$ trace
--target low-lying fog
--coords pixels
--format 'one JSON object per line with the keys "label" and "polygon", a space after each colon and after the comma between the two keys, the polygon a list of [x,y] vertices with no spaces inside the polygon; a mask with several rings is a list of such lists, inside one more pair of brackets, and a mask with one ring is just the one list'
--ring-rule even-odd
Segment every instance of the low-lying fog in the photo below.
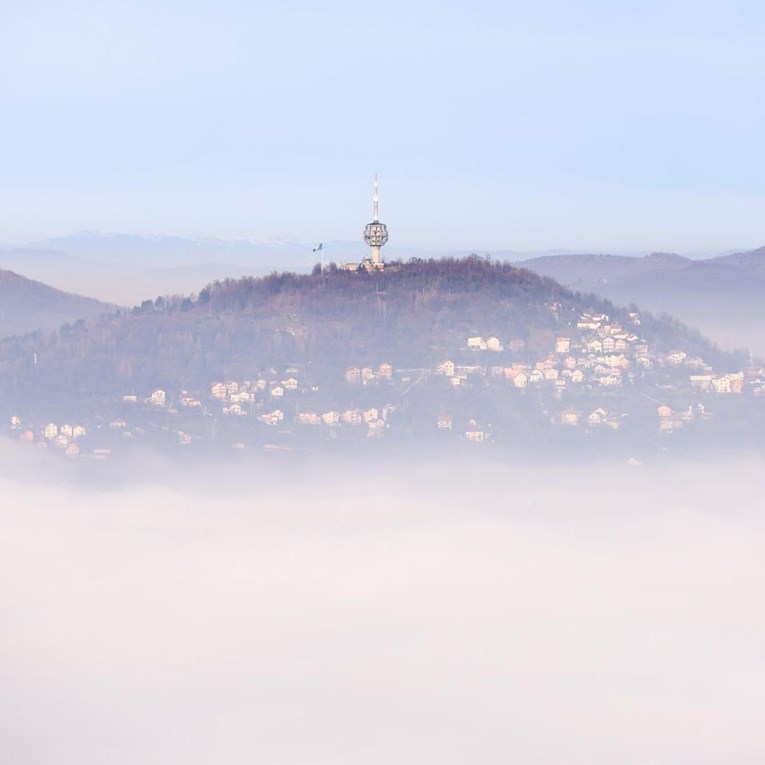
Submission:
{"label": "low-lying fog", "polygon": [[195,478],[193,486],[134,486],[108,491],[0,478],[0,761],[5,765],[158,765],[469,763],[587,763],[761,763],[765,758],[765,660],[765,525],[760,467],[570,472],[453,465],[416,468],[322,471],[285,483],[279,475],[240,471]]}

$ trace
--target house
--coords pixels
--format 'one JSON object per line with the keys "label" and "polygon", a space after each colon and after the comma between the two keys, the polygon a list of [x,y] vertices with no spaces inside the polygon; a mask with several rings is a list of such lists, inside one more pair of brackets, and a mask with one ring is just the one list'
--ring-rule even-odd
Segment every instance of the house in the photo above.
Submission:
{"label": "house", "polygon": [[590,353],[602,353],[603,349],[603,344],[601,340],[597,338],[592,338],[586,342],[585,346],[586,350]]}
{"label": "house", "polygon": [[391,380],[393,375],[393,368],[391,364],[387,363],[381,363],[378,368],[377,374],[380,379],[387,380]]}
{"label": "house", "polygon": [[311,412],[301,412],[297,414],[296,420],[299,424],[314,425],[320,425],[322,422],[322,418],[318,414]]}
{"label": "house", "polygon": [[210,397],[221,400],[225,400],[227,396],[227,392],[225,384],[220,382],[216,382],[210,385]]}
{"label": "house", "polygon": [[343,413],[342,418],[343,422],[354,425],[362,423],[363,419],[362,414],[360,409],[348,409]]}
{"label": "house", "polygon": [[19,417],[14,415],[10,419],[11,428],[15,430],[19,429],[21,425],[21,421]]}
{"label": "house", "polygon": [[159,389],[153,391],[151,395],[149,400],[151,405],[159,407],[164,407],[166,403],[166,391]]}
{"label": "house", "polygon": [[499,352],[503,351],[503,346],[499,339],[494,336],[492,336],[486,339],[486,346],[487,350],[494,352]]}
{"label": "house", "polygon": [[241,416],[246,415],[246,412],[239,403],[233,403],[228,407],[224,407],[221,412],[225,415],[230,415]]}
{"label": "house", "polygon": [[450,415],[441,415],[437,417],[437,428],[440,430],[452,430],[453,424],[453,417]]}
{"label": "house", "polygon": [[333,410],[333,411],[326,412],[321,415],[322,420],[326,426],[334,426],[339,424],[340,420],[340,416],[339,412]]}
{"label": "house", "polygon": [[138,398],[137,395],[133,394],[127,394],[122,397],[123,402],[128,403],[137,403]]}
{"label": "house", "polygon": [[43,434],[46,439],[51,440],[55,439],[58,435],[58,426],[54,423],[48,423],[44,428]]}
{"label": "house", "polygon": [[559,370],[554,367],[549,367],[543,371],[543,375],[545,380],[550,381],[554,381],[558,379],[559,375]]}
{"label": "house", "polygon": [[683,361],[686,357],[686,353],[680,350],[674,350],[667,354],[665,358],[667,362],[672,366],[679,366]]}
{"label": "house", "polygon": [[660,418],[667,418],[671,417],[673,413],[671,408],[666,405],[660,405],[657,409],[657,413]]}
{"label": "house", "polygon": [[297,390],[298,386],[298,380],[293,377],[291,377],[286,380],[282,381],[282,385],[285,390],[293,390],[291,391]]}
{"label": "house", "polygon": [[604,363],[611,368],[625,368],[629,366],[630,362],[622,353],[618,354],[606,354],[603,359]]}
{"label": "house", "polygon": [[348,383],[355,384],[360,382],[361,378],[361,370],[357,367],[350,367],[345,370],[345,378]]}
{"label": "house", "polygon": [[555,342],[555,352],[558,354],[568,354],[570,351],[570,337],[558,337]]}
{"label": "house", "polygon": [[436,373],[447,377],[453,377],[455,370],[455,363],[449,360],[445,360],[439,364],[436,370]]}
{"label": "house", "polygon": [[525,372],[522,371],[515,373],[512,379],[514,386],[520,389],[523,389],[527,387],[529,383],[529,376]]}
{"label": "house", "polygon": [[698,388],[702,390],[709,390],[712,384],[713,378],[712,374],[706,374],[702,375],[690,375],[689,380],[691,387]]}
{"label": "house", "polygon": [[73,428],[72,434],[75,439],[83,437],[87,435],[87,431],[85,427],[78,425]]}
{"label": "house", "polygon": [[376,375],[373,369],[369,367],[364,367],[361,371],[361,380],[364,385],[368,384],[372,382],[376,379]]}
{"label": "house", "polygon": [[484,431],[480,430],[468,430],[465,432],[465,436],[468,441],[475,443],[483,443],[485,439],[485,435]]}
{"label": "house", "polygon": [[578,425],[581,417],[581,413],[574,409],[569,408],[562,411],[560,415],[560,419],[561,423],[565,425],[574,426]]}
{"label": "house", "polygon": [[529,384],[537,384],[541,382],[545,379],[545,375],[540,369],[536,368],[529,373],[528,380]]}
{"label": "house", "polygon": [[470,350],[487,350],[487,345],[483,338],[479,336],[469,337],[467,343],[467,348]]}
{"label": "house", "polygon": [[588,425],[592,426],[596,426],[604,423],[607,413],[605,409],[599,407],[590,414],[587,419]]}
{"label": "house", "polygon": [[362,415],[364,422],[368,424],[379,419],[379,413],[377,408],[373,407],[362,411]]}
{"label": "house", "polygon": [[264,414],[260,416],[260,420],[266,424],[273,426],[277,425],[283,421],[284,415],[282,411],[278,409],[276,409],[269,413]]}
{"label": "house", "polygon": [[283,387],[281,385],[277,385],[271,388],[270,395],[273,397],[283,397],[285,392]]}
{"label": "house", "polygon": [[192,408],[201,408],[201,401],[194,397],[186,395],[188,396],[182,396],[181,401],[181,405],[185,407]]}

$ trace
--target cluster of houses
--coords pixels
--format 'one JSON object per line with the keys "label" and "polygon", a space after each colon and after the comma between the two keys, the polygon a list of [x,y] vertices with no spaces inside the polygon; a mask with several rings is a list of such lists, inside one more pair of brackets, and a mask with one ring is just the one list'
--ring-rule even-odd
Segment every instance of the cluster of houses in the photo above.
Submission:
{"label": "cluster of houses", "polygon": [[26,427],[19,416],[14,415],[10,419],[10,430],[17,433],[19,441],[36,445],[41,448],[46,448],[50,445],[62,450],[67,456],[75,457],[80,455],[80,447],[77,441],[87,435],[87,429],[81,425],[72,425],[67,423],[59,424],[50,422],[39,428]]}
{"label": "cluster of houses", "polygon": [[[449,358],[441,361],[433,371],[437,375],[447,378],[453,386],[467,384],[472,376],[487,376],[509,380],[514,387],[522,389],[546,383],[561,391],[572,386],[618,387],[635,380],[637,376],[651,370],[665,369],[676,370],[680,368],[688,371],[685,380],[677,379],[676,388],[688,383],[692,387],[716,393],[742,393],[745,387],[746,373],[742,371],[717,375],[700,357],[689,357],[683,350],[673,350],[664,354],[657,353],[632,330],[610,322],[608,315],[584,313],[580,316],[576,326],[580,332],[575,336],[558,336],[550,353],[532,363],[525,361],[514,361],[508,364],[491,364],[483,356],[475,363],[457,363]],[[500,351],[505,348],[499,338],[475,336],[467,339],[466,349],[470,351]],[[752,383],[763,385],[762,370],[751,370],[756,373]],[[630,322],[639,327],[639,314],[631,313]],[[519,347],[519,342],[514,340],[507,347]]]}
{"label": "cluster of houses", "polygon": [[[397,410],[413,385],[427,380],[459,389],[498,384],[521,390],[536,388],[550,392],[545,401],[563,400],[567,406],[544,406],[550,421],[559,426],[619,430],[627,419],[618,396],[604,396],[596,409],[583,408],[581,402],[592,399],[592,391],[615,391],[624,386],[650,387],[656,404],[657,428],[663,432],[677,430],[692,421],[710,419],[710,413],[699,401],[675,410],[661,400],[678,398],[661,394],[666,389],[698,395],[737,395],[746,392],[765,396],[765,376],[762,369],[751,368],[719,374],[700,357],[690,356],[680,349],[660,354],[639,336],[640,315],[631,313],[625,327],[603,314],[583,313],[567,333],[553,338],[549,350],[535,360],[530,360],[524,339],[474,335],[466,337],[456,354],[427,369],[396,369],[387,360],[377,365],[351,366],[338,373],[331,398],[311,396],[320,389],[304,380],[298,368],[272,369],[253,380],[225,380],[212,382],[204,393],[183,390],[178,396],[158,388],[140,397],[133,392],[122,395],[122,404],[139,406],[143,413],[135,422],[157,410],[173,415],[196,410],[202,415],[254,421],[283,431],[291,427],[325,429],[335,437],[343,427],[357,428],[371,437],[380,436],[391,427],[391,414]],[[24,427],[17,416],[10,423],[20,440],[56,446],[71,456],[79,455],[78,439],[88,434],[85,426],[50,423],[36,429]],[[491,427],[482,425],[475,412],[455,418],[450,412],[452,397],[439,398],[441,411],[431,427],[446,434],[456,434],[476,444],[491,440]],[[127,421],[118,417],[109,423],[109,430],[132,433]],[[179,443],[186,444],[199,437],[178,430]],[[355,393],[356,386],[371,386],[375,392]],[[317,407],[314,402],[321,400],[333,405]],[[586,389],[589,395],[578,398],[575,393]],[[358,399],[365,400],[365,406],[355,406]],[[413,383],[412,371],[419,373]]]}

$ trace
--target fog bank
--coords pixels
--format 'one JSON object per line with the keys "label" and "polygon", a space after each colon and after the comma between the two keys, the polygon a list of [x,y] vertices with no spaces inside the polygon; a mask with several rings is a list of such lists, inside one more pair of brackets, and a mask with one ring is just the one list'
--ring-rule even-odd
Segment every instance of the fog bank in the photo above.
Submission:
{"label": "fog bank", "polygon": [[760,763],[765,753],[760,713],[765,703],[765,666],[761,659],[765,629],[762,492],[765,483],[758,468],[571,473],[434,465],[417,471],[343,471],[285,485],[256,475],[197,482],[192,490],[160,485],[85,491],[65,485],[37,486],[2,477],[0,524],[0,761],[7,765],[82,765],[292,763],[647,763]]}

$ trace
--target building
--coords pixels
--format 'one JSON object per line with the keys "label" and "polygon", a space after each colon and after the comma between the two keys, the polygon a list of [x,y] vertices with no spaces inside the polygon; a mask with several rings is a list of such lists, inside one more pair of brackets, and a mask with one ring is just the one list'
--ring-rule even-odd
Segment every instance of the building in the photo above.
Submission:
{"label": "building", "polygon": [[381,248],[388,240],[388,235],[387,226],[379,221],[379,180],[377,175],[375,175],[373,197],[373,221],[365,226],[364,233],[364,241],[371,249],[371,257],[370,261],[371,269],[381,270],[384,266],[382,261],[380,252]]}

